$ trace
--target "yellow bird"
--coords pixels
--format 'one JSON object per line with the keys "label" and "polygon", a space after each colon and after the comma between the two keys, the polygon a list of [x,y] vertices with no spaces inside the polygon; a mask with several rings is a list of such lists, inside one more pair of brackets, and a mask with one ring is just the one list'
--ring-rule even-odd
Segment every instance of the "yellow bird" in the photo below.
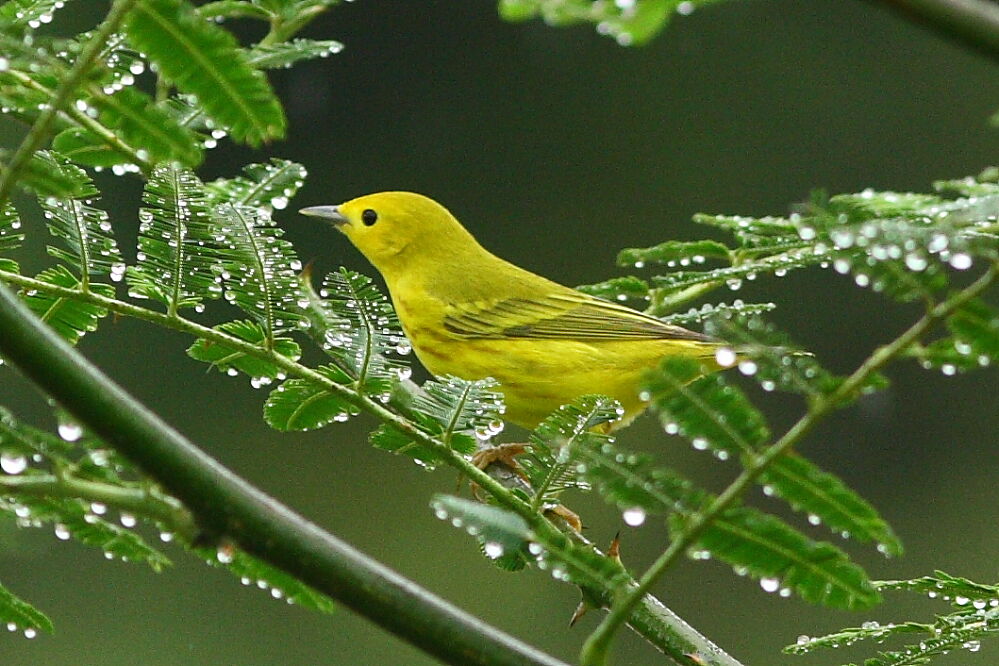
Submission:
{"label": "yellow bird", "polygon": [[610,430],[624,426],[647,407],[639,393],[643,374],[667,357],[682,356],[705,360],[713,369],[718,340],[672,325],[627,307],[573,290],[510,263],[485,250],[445,207],[424,196],[407,192],[383,192],[360,197],[339,205],[307,207],[299,212],[329,221],[355,245],[383,276],[405,333],[422,364],[434,375],[452,375],[469,380],[496,378],[506,401],[505,420],[531,429],[560,406],[586,394],[603,394],[619,400],[625,411]]}

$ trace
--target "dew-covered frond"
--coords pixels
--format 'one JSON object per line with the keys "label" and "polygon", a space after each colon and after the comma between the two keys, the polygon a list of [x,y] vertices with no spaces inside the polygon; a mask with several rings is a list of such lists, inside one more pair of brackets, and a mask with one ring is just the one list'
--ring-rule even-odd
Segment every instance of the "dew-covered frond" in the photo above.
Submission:
{"label": "dew-covered frond", "polygon": [[[70,165],[49,151],[38,151],[32,157],[19,174],[18,185],[40,197],[70,198],[95,196],[97,192],[89,178],[84,171]],[[0,149],[0,173],[6,169],[7,152]]]}
{"label": "dew-covered frond", "polygon": [[216,207],[214,213],[221,246],[219,253],[224,289],[223,295],[227,301],[237,306],[256,320],[264,330],[266,347],[272,348],[274,339],[279,333],[298,327],[303,317],[300,302],[303,298],[297,274],[302,268],[291,244],[282,238],[283,231],[277,228],[267,212],[260,209],[225,204]]}
{"label": "dew-covered frond", "polygon": [[191,5],[181,0],[144,0],[130,13],[125,26],[129,42],[157,65],[161,74],[172,82],[183,92],[197,96],[200,106],[238,141],[254,145],[283,136],[286,121],[281,106],[262,72],[253,67],[233,36],[213,22],[199,15]]}
{"label": "dew-covered frond", "polygon": [[244,175],[226,179],[222,178],[206,184],[206,188],[212,201],[216,203],[226,203],[265,208],[269,210],[281,210],[287,207],[289,201],[303,184],[307,174],[306,169],[298,163],[273,157],[269,163],[251,164],[243,168]]}
{"label": "dew-covered frond", "polygon": [[9,29],[36,29],[51,22],[56,11],[63,8],[69,0],[9,0],[0,6],[0,23]]}
{"label": "dew-covered frond", "polygon": [[323,329],[322,348],[354,377],[359,386],[369,393],[382,394],[388,391],[394,379],[409,377],[409,369],[398,356],[410,353],[410,347],[403,334],[396,315],[389,301],[366,276],[341,268],[340,272],[328,273],[318,294],[326,303],[323,309],[329,316],[325,322],[317,322]]}
{"label": "dew-covered frond", "polygon": [[[4,202],[0,207],[0,255],[4,255],[20,247],[25,235],[21,232],[21,222],[15,207],[9,202]],[[5,256],[0,256],[0,271],[19,272],[18,264],[13,260]]]}
{"label": "dew-covered frond", "polygon": [[586,487],[576,468],[576,450],[583,447],[592,448],[611,441],[610,437],[599,430],[600,426],[618,421],[622,412],[621,407],[615,400],[602,396],[591,395],[578,398],[571,403],[562,406],[541,422],[531,435],[527,449],[518,459],[526,474],[534,493],[533,502],[536,507],[557,501],[558,495],[567,488]]}
{"label": "dew-covered frond", "polygon": [[[170,564],[169,560],[130,528],[136,525],[136,517],[112,511],[105,503],[77,500],[67,489],[74,484],[95,484],[112,495],[116,493],[140,495],[146,491],[146,486],[138,482],[122,460],[74,423],[64,421],[59,428],[59,437],[20,423],[7,410],[0,410],[0,467],[6,476],[0,483],[0,512],[10,515],[19,527],[49,527],[61,541],[71,539],[102,550],[108,559],[141,562],[158,571]],[[51,492],[17,492],[22,487],[51,488]]]}
{"label": "dew-covered frond", "polygon": [[414,396],[413,409],[434,420],[439,427],[434,434],[451,447],[463,453],[470,453],[476,449],[476,440],[485,441],[500,433],[503,428],[502,415],[505,409],[496,380],[488,379],[471,381],[449,376],[424,382],[420,392]]}
{"label": "dew-covered frond", "polygon": [[[771,302],[763,303],[746,303],[739,299],[735,299],[731,304],[723,303],[707,303],[699,307],[694,307],[685,312],[680,312],[662,317],[663,321],[672,325],[689,326],[696,324],[703,324],[707,321],[719,317],[751,316],[766,313],[776,309],[776,304]],[[723,340],[729,340],[723,336],[717,336],[712,333],[711,335]]]}
{"label": "dew-covered frond", "polygon": [[675,13],[688,14],[700,6],[709,4],[719,0],[689,0],[685,2],[658,0],[636,0],[632,2],[605,2],[595,3],[588,0],[499,0],[499,13],[506,21],[521,22],[540,17],[547,26],[568,26],[586,23],[594,25],[598,34],[613,38],[621,47],[644,44],[657,35]]}
{"label": "dew-covered frond", "polygon": [[[323,386],[305,379],[293,378],[283,382],[269,394],[264,407],[264,420],[273,428],[284,431],[306,431],[320,428],[334,422],[342,422],[359,413],[358,409],[341,397],[329,391]],[[318,367],[317,371],[331,381],[343,385],[351,380],[340,368],[332,365]]]}
{"label": "dew-covered frond", "polygon": [[222,293],[221,265],[215,247],[217,242],[213,219],[201,182],[192,171],[169,165],[160,165],[151,174],[143,193],[144,206],[140,208],[137,263],[127,271],[129,294],[134,297],[155,299],[165,304],[171,314],[184,307],[203,309],[202,300],[220,297]]}
{"label": "dew-covered frond", "polygon": [[[49,325],[54,331],[71,344],[76,344],[85,334],[96,330],[100,319],[108,315],[108,311],[103,307],[66,296],[55,295],[32,289],[22,291],[22,296],[26,304],[40,320]],[[36,276],[37,280],[60,287],[77,290],[82,289],[82,282],[65,266],[58,264],[43,271]],[[107,297],[114,297],[114,289],[110,285],[100,284],[89,284],[89,292]]]}
{"label": "dew-covered frond", "polygon": [[992,166],[983,170],[976,176],[969,176],[961,179],[941,180],[933,183],[935,189],[940,192],[959,196],[972,197],[994,195],[999,195],[999,167]]}
{"label": "dew-covered frond", "polygon": [[464,530],[477,539],[484,555],[506,569],[518,569],[526,563],[549,572],[555,579],[585,588],[592,588],[612,593],[623,589],[632,580],[619,561],[600,553],[590,546],[573,542],[559,534],[558,538],[548,539],[530,530],[522,518],[506,510],[472,501],[445,495],[436,495],[430,504],[438,519],[449,521],[455,527]]}
{"label": "dew-covered frond", "polygon": [[[871,584],[862,568],[851,562],[841,550],[829,543],[813,541],[776,517],[748,507],[735,507],[724,512],[720,519],[709,524],[700,535],[693,551],[698,559],[714,558],[730,564],[736,571],[759,579],[762,590],[787,596],[794,593],[806,601],[834,608],[857,610],[871,607],[880,601],[880,596]],[[669,520],[673,531],[685,530],[689,519],[681,514],[673,514]]]}
{"label": "dew-covered frond", "polygon": [[947,602],[955,609],[947,614],[937,615],[933,622],[897,621],[882,623],[871,619],[856,627],[852,627],[819,637],[799,636],[796,642],[783,648],[785,653],[800,655],[822,648],[836,648],[853,645],[862,641],[872,641],[880,645],[892,639],[915,640],[918,636],[918,641],[897,649],[885,651],[879,650],[876,656],[864,660],[865,666],[904,666],[929,663],[932,658],[963,650],[974,654],[983,648],[983,640],[994,640],[999,637],[999,586],[985,585],[937,571],[933,575],[910,580],[890,581],[875,581],[874,586],[880,591],[907,590]]}
{"label": "dew-covered frond", "polygon": [[248,58],[251,65],[260,69],[288,68],[300,61],[318,58],[326,58],[343,50],[343,43],[331,40],[315,40],[299,38],[283,43],[264,46],[256,46],[249,51]]}
{"label": "dew-covered frond", "polygon": [[14,594],[0,582],[0,622],[10,630],[19,630],[28,638],[33,638],[41,631],[51,634],[54,630],[52,622],[46,615],[30,604]]}
{"label": "dew-covered frond", "polygon": [[720,260],[731,263],[732,259],[732,250],[719,242],[710,240],[699,241],[667,241],[648,248],[627,248],[620,251],[617,258],[618,265],[624,267],[642,268],[649,264],[661,264],[670,267],[680,266],[684,267],[694,264],[702,264],[709,259]]}
{"label": "dew-covered frond", "polygon": [[[225,343],[204,339],[199,339],[187,349],[187,354],[196,360],[208,363],[221,372],[233,377],[241,373],[250,377],[251,386],[257,388],[285,378],[283,371],[274,362],[256,357]],[[277,336],[269,340],[264,329],[256,321],[236,320],[217,325],[214,329],[261,348],[267,348],[268,344],[273,353],[297,362],[301,355],[301,348],[295,340],[286,336]]]}
{"label": "dew-covered frond", "polygon": [[274,599],[297,605],[306,609],[327,613],[335,611],[335,604],[328,596],[321,594],[292,576],[232,546],[226,544],[215,549],[200,547],[191,547],[192,551],[212,566],[225,569],[240,580],[241,584],[254,587],[268,594]]}
{"label": "dew-covered frond", "polygon": [[79,168],[70,164],[63,158],[51,153],[42,153],[41,158],[50,166],[61,171],[72,179],[87,183],[80,188],[85,194],[74,197],[39,197],[39,202],[43,210],[50,233],[61,241],[61,246],[48,246],[49,254],[65,262],[78,271],[81,277],[81,289],[88,290],[90,277],[107,277],[114,281],[121,281],[125,272],[125,264],[112,232],[111,222],[107,213],[92,206],[93,199],[97,197],[97,191]]}
{"label": "dew-covered frond", "polygon": [[963,305],[947,318],[946,324],[950,334],[934,341],[929,344],[915,348],[910,354],[919,359],[924,368],[940,370],[943,374],[948,375],[988,367],[999,362],[999,310],[980,299],[973,299]]}

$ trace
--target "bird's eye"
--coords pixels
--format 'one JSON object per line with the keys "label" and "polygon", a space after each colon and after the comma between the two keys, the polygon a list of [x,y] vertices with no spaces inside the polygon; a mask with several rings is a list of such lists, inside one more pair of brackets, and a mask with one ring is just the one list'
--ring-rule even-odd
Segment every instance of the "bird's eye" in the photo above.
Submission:
{"label": "bird's eye", "polygon": [[371,226],[375,224],[378,220],[378,216],[377,212],[372,209],[365,209],[362,213],[361,217],[363,224],[367,226]]}

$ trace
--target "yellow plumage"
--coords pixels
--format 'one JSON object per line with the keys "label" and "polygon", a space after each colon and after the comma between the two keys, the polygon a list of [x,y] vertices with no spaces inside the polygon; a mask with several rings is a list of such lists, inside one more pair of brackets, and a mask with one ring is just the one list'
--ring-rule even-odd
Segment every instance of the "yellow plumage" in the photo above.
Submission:
{"label": "yellow plumage", "polygon": [[558,407],[581,395],[599,393],[618,399],[626,411],[617,428],[629,422],[646,407],[638,395],[642,375],[668,356],[685,356],[712,360],[719,344],[704,335],[673,326],[629,308],[579,292],[515,266],[486,251],[443,206],[422,195],[404,192],[386,192],[359,197],[338,206],[316,206],[301,212],[329,220],[350,239],[384,277],[406,335],[423,365],[434,375],[448,374],[471,380],[492,377],[499,381],[507,406],[505,419],[531,429]]}

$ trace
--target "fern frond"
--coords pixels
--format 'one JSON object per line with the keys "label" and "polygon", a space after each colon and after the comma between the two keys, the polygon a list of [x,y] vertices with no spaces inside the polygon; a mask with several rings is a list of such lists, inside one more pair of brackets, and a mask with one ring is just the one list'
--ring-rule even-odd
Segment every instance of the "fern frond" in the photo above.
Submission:
{"label": "fern frond", "polygon": [[[320,428],[337,421],[346,421],[350,416],[358,413],[357,408],[323,387],[304,379],[293,378],[285,381],[272,391],[265,402],[264,411],[264,420],[273,428],[283,431],[306,431]],[[335,366],[321,366],[316,370],[332,381],[342,384],[348,383],[350,379],[344,372]]]}
{"label": "fern frond", "polygon": [[[71,344],[76,344],[86,333],[95,331],[100,319],[108,315],[106,308],[68,297],[56,296],[33,290],[27,290],[21,293],[26,303],[36,316],[51,327],[54,331]],[[61,287],[72,289],[82,289],[82,282],[66,266],[56,265],[43,271],[36,276],[38,280]],[[89,284],[89,291],[110,298],[114,296],[114,289],[110,285],[98,284]]]}
{"label": "fern frond", "polygon": [[617,258],[618,265],[624,267],[644,268],[646,264],[663,264],[669,267],[704,263],[707,259],[712,259],[731,262],[732,256],[730,248],[718,242],[710,240],[703,240],[690,242],[668,241],[649,248],[628,248],[620,251]]}
{"label": "fern frond", "polygon": [[[11,203],[5,202],[0,207],[0,253],[7,253],[20,247],[25,235],[20,231],[21,223],[17,212]],[[0,257],[0,270],[18,273],[19,269],[17,262],[5,257]]]}
{"label": "fern frond", "polygon": [[908,634],[925,634],[924,638],[899,650],[880,651],[877,656],[864,660],[865,666],[906,666],[929,663],[932,658],[960,649],[974,653],[981,649],[983,639],[995,636],[999,631],[999,587],[979,584],[938,571],[933,575],[906,581],[879,581],[874,584],[880,590],[908,590],[951,601],[957,611],[937,617],[934,623],[922,623],[913,621],[882,623],[871,621],[865,622],[859,627],[853,627],[820,637],[800,636],[796,643],[785,647],[783,652],[791,654],[804,654],[819,648],[849,646],[863,640],[873,640],[879,643]]}
{"label": "fern frond", "polygon": [[662,30],[671,16],[680,6],[692,8],[716,0],[696,0],[684,4],[677,0],[640,0],[630,3],[594,3],[587,0],[499,0],[499,14],[507,21],[521,22],[540,16],[548,26],[562,26],[589,23],[595,24],[598,33],[612,37],[621,46],[639,45],[646,43]]}
{"label": "fern frond", "polygon": [[249,63],[255,67],[262,69],[287,68],[298,62],[318,58],[326,58],[343,50],[343,44],[337,41],[327,40],[320,41],[300,38],[283,43],[266,46],[257,46],[250,50],[248,57]]}
{"label": "fern frond", "polygon": [[[252,356],[225,344],[199,338],[186,352],[192,358],[210,364],[222,372],[234,377],[241,372],[249,376],[254,387],[262,386],[270,383],[275,379],[284,379],[284,375],[280,368],[272,362]],[[217,325],[215,329],[262,348],[269,346],[272,352],[295,361],[301,357],[301,349],[297,342],[290,337],[280,336],[268,339],[265,330],[257,323],[252,321],[236,320]]]}
{"label": "fern frond", "polygon": [[112,233],[111,223],[106,212],[90,205],[91,199],[97,195],[97,191],[79,168],[69,164],[64,158],[50,153],[42,155],[42,159],[82,185],[81,190],[85,195],[69,198],[45,197],[39,199],[51,234],[63,241],[65,248],[47,246],[49,254],[66,262],[80,273],[82,291],[89,289],[89,277],[108,277],[113,281],[120,281],[124,275],[126,266]]}
{"label": "fern frond", "polygon": [[14,28],[29,28],[34,29],[51,22],[56,11],[63,8],[69,0],[10,0],[0,6],[0,24]]}
{"label": "fern frond", "polygon": [[648,299],[650,288],[648,282],[634,276],[624,276],[614,278],[598,283],[577,286],[576,289],[587,294],[614,301],[620,301]]}
{"label": "fern frond", "polygon": [[449,376],[425,382],[421,392],[414,397],[413,409],[438,422],[440,439],[461,453],[475,452],[476,439],[487,440],[503,430],[501,416],[505,408],[496,380],[488,379],[471,381]]}
{"label": "fern frond", "polygon": [[410,352],[410,348],[402,333],[399,323],[391,304],[367,276],[341,268],[339,272],[327,274],[318,295],[327,302],[327,311],[334,316],[324,328],[325,332],[322,347],[327,353],[336,358],[341,366],[348,369],[360,387],[372,394],[383,394],[390,389],[393,380],[409,376],[409,370],[396,355]]}
{"label": "fern frond", "polygon": [[[39,151],[33,155],[19,175],[18,183],[23,189],[33,192],[39,197],[78,198],[94,196],[97,192],[89,178],[84,171],[56,158],[54,154],[47,151]],[[7,158],[6,152],[0,149],[0,159]],[[6,165],[0,161],[0,173],[6,169]]]}
{"label": "fern frond", "polygon": [[[699,538],[694,552],[701,558],[712,557],[729,563],[739,573],[746,573],[760,580],[761,587],[767,592],[795,593],[806,601],[834,608],[854,610],[869,608],[880,601],[880,596],[871,584],[862,568],[850,562],[846,554],[831,544],[813,541],[777,518],[748,507],[735,507],[724,512],[721,519],[709,524]],[[687,519],[678,513],[669,519],[673,531],[684,530]]]}
{"label": "fern frond", "polygon": [[224,298],[252,316],[261,326],[265,335],[264,340],[266,348],[273,348],[275,339],[279,333],[297,327],[303,319],[301,307],[302,293],[297,274],[302,267],[290,243],[282,238],[283,233],[264,210],[226,204],[216,207],[215,215],[221,240],[220,259],[224,284]]}
{"label": "fern frond", "polygon": [[0,620],[8,629],[13,628],[20,629],[27,638],[33,638],[39,630],[51,634],[54,630],[51,620],[43,613],[30,604],[17,597],[0,583]]}
{"label": "fern frond", "polygon": [[273,157],[269,163],[247,165],[242,169],[245,175],[227,179],[218,179],[206,185],[206,190],[214,203],[226,203],[281,210],[287,207],[289,201],[303,184],[307,174],[306,168],[297,163]]}
{"label": "fern frond", "polygon": [[285,118],[280,104],[263,74],[252,67],[233,36],[222,28],[200,16],[190,4],[181,0],[142,0],[129,15],[126,28],[130,42],[157,64],[161,73],[174,83],[181,91],[195,95],[206,112],[229,131],[234,138],[254,146],[284,134]]}
{"label": "fern frond", "polygon": [[541,422],[531,435],[526,452],[518,458],[534,491],[533,505],[539,507],[557,501],[558,494],[567,489],[577,487],[588,487],[576,470],[577,448],[598,448],[603,444],[612,441],[611,437],[596,430],[600,425],[611,423],[619,419],[623,411],[616,401],[604,396],[583,396],[566,405],[562,406]]}
{"label": "fern frond", "polygon": [[202,17],[209,19],[252,18],[263,20],[270,20],[273,15],[269,10],[259,4],[246,0],[215,0],[196,7],[198,12]]}
{"label": "fern frond", "polygon": [[169,313],[175,314],[180,308],[191,307],[203,309],[202,300],[221,297],[221,265],[214,249],[216,232],[202,183],[193,172],[173,166],[159,165],[151,174],[143,193],[143,201],[146,205],[140,209],[137,263],[127,271],[129,294],[137,298],[151,298],[166,304]]}

